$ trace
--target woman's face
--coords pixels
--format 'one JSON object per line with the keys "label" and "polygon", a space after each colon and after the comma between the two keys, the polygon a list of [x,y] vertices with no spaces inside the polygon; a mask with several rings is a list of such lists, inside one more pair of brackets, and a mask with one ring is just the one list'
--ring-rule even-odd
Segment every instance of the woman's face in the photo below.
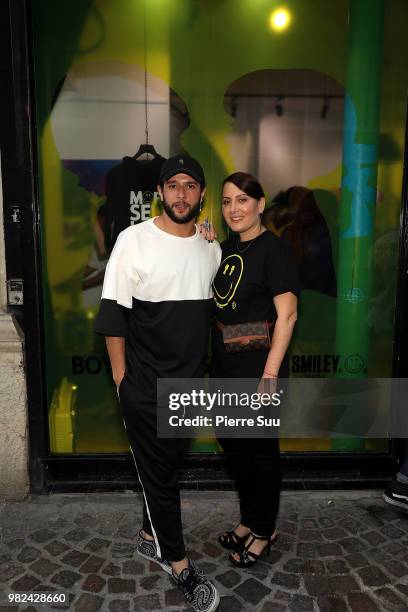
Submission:
{"label": "woman's face", "polygon": [[260,222],[260,215],[263,211],[265,204],[264,198],[258,200],[248,195],[231,182],[226,182],[223,188],[222,197],[222,211],[225,221],[231,230],[238,233],[245,233],[259,226]]}

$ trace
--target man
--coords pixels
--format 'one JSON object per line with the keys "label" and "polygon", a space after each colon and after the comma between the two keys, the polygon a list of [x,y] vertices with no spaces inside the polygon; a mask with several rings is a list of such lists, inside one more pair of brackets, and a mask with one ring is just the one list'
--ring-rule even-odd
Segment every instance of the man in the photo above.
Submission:
{"label": "man", "polygon": [[164,570],[171,574],[194,610],[211,612],[218,607],[219,596],[214,586],[186,556],[183,539],[177,473],[189,440],[157,438],[156,408],[157,378],[202,378],[204,358],[207,349],[209,322],[212,304],[211,283],[220,263],[221,251],[218,242],[207,242],[197,229],[195,221],[201,209],[205,192],[205,178],[200,164],[191,157],[180,155],[168,159],[161,168],[158,190],[163,206],[162,215],[121,231],[107,266],[100,309],[95,326],[97,332],[105,335],[114,381],[117,386],[125,425],[144,496],[143,525],[137,544],[139,554],[160,564]]}

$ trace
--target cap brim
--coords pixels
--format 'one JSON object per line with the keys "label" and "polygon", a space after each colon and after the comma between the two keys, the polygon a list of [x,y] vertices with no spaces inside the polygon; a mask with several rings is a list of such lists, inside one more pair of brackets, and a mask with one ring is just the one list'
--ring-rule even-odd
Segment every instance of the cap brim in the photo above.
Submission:
{"label": "cap brim", "polygon": [[167,181],[169,179],[179,173],[185,174],[191,177],[202,185],[205,185],[205,181],[203,177],[195,173],[195,172],[185,168],[186,167],[181,167],[174,169],[160,176],[160,181],[163,182]]}

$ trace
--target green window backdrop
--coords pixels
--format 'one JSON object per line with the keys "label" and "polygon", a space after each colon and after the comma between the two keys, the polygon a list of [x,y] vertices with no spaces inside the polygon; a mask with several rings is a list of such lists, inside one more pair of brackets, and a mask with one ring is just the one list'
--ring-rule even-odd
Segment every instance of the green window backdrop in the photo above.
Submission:
{"label": "green window backdrop", "polygon": [[[225,236],[220,209],[220,182],[230,172],[242,169],[256,174],[264,186],[270,202],[282,201],[296,213],[284,223],[270,213],[270,229],[290,236],[306,278],[296,331],[290,349],[292,376],[388,377],[391,373],[408,64],[408,43],[404,28],[408,15],[406,0],[130,0],[32,0],[44,284],[46,358],[51,448],[53,452],[114,452],[128,449],[102,339],[92,331],[106,260],[102,239],[106,173],[126,155],[132,156],[144,140],[147,126],[150,141],[164,158],[183,149],[202,161],[209,186],[203,216],[211,218],[221,239]],[[330,440],[282,440],[282,449],[323,450],[334,448]],[[341,449],[382,449],[385,442],[354,440],[336,445]],[[314,236],[315,255],[308,259],[301,238],[310,230]],[[194,443],[194,450],[217,450],[214,440],[200,439]],[[160,205],[153,197],[144,208],[144,214],[157,215]],[[313,211],[312,231],[307,225],[307,211]]]}

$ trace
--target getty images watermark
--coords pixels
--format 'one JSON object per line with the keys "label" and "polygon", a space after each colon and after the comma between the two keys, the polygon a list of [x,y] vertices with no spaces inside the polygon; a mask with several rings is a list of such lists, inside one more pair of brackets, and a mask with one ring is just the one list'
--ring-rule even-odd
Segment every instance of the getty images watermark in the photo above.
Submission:
{"label": "getty images watermark", "polygon": [[279,437],[290,438],[408,438],[408,412],[406,408],[408,393],[408,379],[364,378],[298,378],[260,381],[256,379],[159,379],[157,389],[157,426],[158,436],[164,438],[206,436],[249,438]]}
{"label": "getty images watermark", "polygon": [[[234,428],[257,427],[280,427],[280,418],[269,417],[259,414],[255,417],[245,416],[230,416],[222,409],[240,408],[258,411],[263,408],[277,407],[281,405],[281,392],[268,393],[228,392],[219,389],[215,392],[209,392],[202,389],[193,389],[189,392],[173,392],[169,394],[168,408],[172,411],[183,411],[182,415],[170,415],[168,421],[171,427],[218,427],[222,426]],[[215,410],[223,412],[212,416],[205,414],[198,414],[194,416],[186,416],[186,410],[199,409],[208,412]]]}

